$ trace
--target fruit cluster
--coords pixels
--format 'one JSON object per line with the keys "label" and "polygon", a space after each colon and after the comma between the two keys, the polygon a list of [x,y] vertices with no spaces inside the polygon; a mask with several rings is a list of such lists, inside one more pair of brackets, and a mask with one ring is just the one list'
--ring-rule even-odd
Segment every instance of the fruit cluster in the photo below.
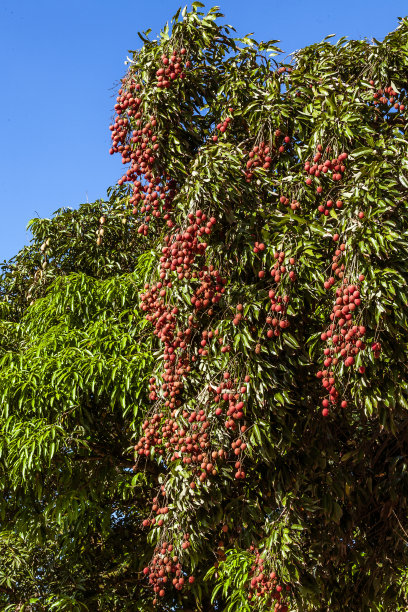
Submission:
{"label": "fruit cluster", "polygon": [[330,215],[330,210],[335,208],[340,209],[344,206],[342,200],[337,200],[334,204],[334,201],[330,199],[328,200],[327,200],[325,204],[322,204],[318,205],[318,211],[326,216]]}
{"label": "fruit cluster", "polygon": [[[216,129],[222,134],[224,134],[232,120],[232,117],[226,117],[223,121],[218,124],[217,123]],[[217,134],[213,135],[212,139],[213,143],[218,141],[218,135]],[[233,110],[234,109],[230,108],[228,109],[229,113],[233,113]]]}
{"label": "fruit cluster", "polygon": [[253,147],[251,151],[248,154],[248,159],[246,163],[245,177],[247,182],[250,182],[254,176],[253,171],[256,168],[261,167],[266,170],[270,168],[272,161],[272,155],[285,152],[286,147],[290,144],[291,140],[289,136],[283,134],[278,128],[274,133],[274,141],[268,144],[263,141]]}
{"label": "fruit cluster", "polygon": [[279,198],[280,203],[286,206],[290,206],[291,210],[296,210],[300,209],[300,203],[295,199],[294,198],[291,202],[290,199],[283,195]]}
{"label": "fruit cluster", "polygon": [[206,235],[210,235],[213,227],[216,223],[216,219],[212,216],[209,220],[206,215],[200,209],[195,213],[190,213],[188,216],[189,224],[185,231],[174,232],[172,235],[165,236],[164,240],[166,244],[162,249],[160,277],[163,281],[170,272],[177,272],[179,280],[190,278],[190,272],[191,266],[195,260],[196,255],[204,255],[208,244],[204,242],[199,242],[198,238]]}
{"label": "fruit cluster", "polygon": [[178,78],[182,80],[186,77],[184,70],[182,69],[191,67],[191,62],[187,60],[185,63],[183,59],[187,52],[185,48],[182,48],[178,54],[176,50],[173,50],[171,56],[169,57],[165,54],[161,55],[161,59],[163,66],[156,71],[157,81],[157,88],[162,88],[167,89],[171,87],[173,81],[174,81]]}
{"label": "fruit cluster", "polygon": [[[390,106],[397,110],[401,112],[405,112],[405,104],[402,103],[401,100],[404,96],[404,92],[399,93],[394,90],[391,86],[383,88],[384,89],[380,88],[376,91],[373,94],[374,105],[377,106],[381,105],[386,106]],[[374,86],[374,82],[375,81],[371,80],[369,85]]]}
{"label": "fruit cluster", "polygon": [[[191,584],[194,582],[194,575],[187,578],[182,570],[182,566],[177,555],[173,555],[173,545],[164,542],[156,547],[150,564],[143,569],[143,573],[147,578],[154,591],[160,598],[164,597],[167,584],[170,583],[178,590],[182,590],[186,580]],[[189,535],[185,533],[185,542],[188,542]],[[152,604],[156,606],[158,602],[156,598]]]}
{"label": "fruit cluster", "polygon": [[176,182],[161,172],[158,162],[159,142],[158,122],[155,116],[144,117],[143,98],[135,92],[142,91],[142,85],[129,76],[123,82],[115,106],[117,116],[114,122],[110,127],[112,142],[110,154],[120,152],[122,157],[122,164],[131,164],[126,172],[118,181],[119,186],[130,181],[133,185],[133,195],[129,198],[129,202],[133,207],[133,214],[138,215],[142,222],[138,230],[141,235],[147,235],[151,217],[162,217],[170,228],[173,224],[170,215],[173,200],[176,194]]}
{"label": "fruit cluster", "polygon": [[[342,360],[347,368],[354,365],[356,357],[360,351],[364,350],[365,345],[362,339],[366,332],[366,327],[353,323],[353,315],[361,303],[359,284],[349,283],[345,277],[340,287],[336,289],[336,300],[330,318],[332,322],[327,330],[321,334],[321,339],[327,343],[324,353],[325,357],[324,364],[325,370],[317,372],[317,377],[322,379],[322,385],[330,397],[322,400],[323,408],[323,415],[328,416],[329,403],[337,403],[339,394],[335,386],[334,373],[326,369],[335,366]],[[342,407],[347,407],[347,400],[343,400]]]}
{"label": "fruit cluster", "polygon": [[191,298],[191,303],[194,307],[196,311],[209,308],[211,304],[217,304],[225,291],[226,279],[220,276],[218,270],[212,269],[214,270],[204,270],[199,272],[200,285],[195,291],[194,295]]}
{"label": "fruit cluster", "polygon": [[[322,160],[323,148],[320,143],[317,147],[317,152],[313,158],[313,162],[306,161],[304,165],[304,170],[309,176],[306,180],[306,185],[311,185],[313,181],[313,177],[318,178],[323,175],[324,176],[330,172],[333,181],[339,181],[341,180],[346,169],[344,164],[349,155],[345,152],[342,152],[338,157],[330,159]],[[317,193],[322,193],[323,189],[320,184],[317,188]]]}
{"label": "fruit cluster", "polygon": [[[209,389],[214,395],[214,402],[218,405],[214,413],[218,416],[224,413],[222,402],[228,403],[228,409],[225,414],[230,418],[225,422],[228,429],[234,430],[238,427],[235,422],[244,418],[244,403],[247,390],[243,383],[240,384],[238,378],[233,382],[228,372],[224,372],[224,380],[219,383],[217,387],[210,385]],[[251,378],[247,374],[244,379],[244,383],[249,383]],[[247,427],[241,426],[241,432],[245,431]],[[234,453],[239,456],[240,451]]]}
{"label": "fruit cluster", "polygon": [[256,555],[250,573],[251,578],[249,586],[248,600],[256,605],[256,600],[262,598],[265,604],[271,606],[273,601],[276,601],[272,609],[276,612],[288,612],[288,604],[285,600],[285,596],[290,590],[290,585],[280,585],[275,571],[270,571],[266,569],[266,563],[264,559],[257,549],[252,546],[249,549]]}

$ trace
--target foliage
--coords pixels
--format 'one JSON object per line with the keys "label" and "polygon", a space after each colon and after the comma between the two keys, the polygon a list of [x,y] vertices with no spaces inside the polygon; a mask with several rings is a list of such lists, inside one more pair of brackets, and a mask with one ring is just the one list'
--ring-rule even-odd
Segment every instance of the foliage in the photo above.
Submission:
{"label": "foliage", "polygon": [[405,100],[408,57],[408,19],[382,41],[325,41],[297,51],[290,64],[278,63],[276,41],[257,43],[252,37],[231,38],[231,26],[220,26],[217,8],[204,15],[195,1],[190,12],[180,11],[155,41],[142,33],[143,47],[132,55],[115,104],[111,153],[119,152],[128,168],[106,201],[57,212],[53,219],[32,221],[33,243],[2,269],[2,300],[0,471],[2,487],[0,589],[4,609],[24,609],[177,610],[401,610],[406,608],[408,393],[406,370],[408,342],[407,201],[408,180]]}

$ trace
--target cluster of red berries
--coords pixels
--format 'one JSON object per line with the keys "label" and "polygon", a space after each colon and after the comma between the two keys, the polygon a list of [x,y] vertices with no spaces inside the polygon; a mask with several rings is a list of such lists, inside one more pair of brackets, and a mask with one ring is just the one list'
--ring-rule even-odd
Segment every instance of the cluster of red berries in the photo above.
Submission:
{"label": "cluster of red berries", "polygon": [[169,272],[177,272],[179,280],[190,278],[190,269],[195,259],[196,255],[204,255],[208,244],[204,242],[199,242],[199,238],[205,235],[210,235],[213,227],[216,223],[216,219],[212,216],[209,220],[206,215],[199,210],[195,214],[191,212],[188,216],[190,224],[184,232],[181,231],[165,236],[164,240],[167,245],[162,248],[160,279],[165,279]]}
{"label": "cluster of red berries", "polygon": [[[141,455],[149,456],[151,452],[165,455],[167,463],[181,459],[185,465],[200,463],[207,458],[205,452],[210,446],[209,437],[207,431],[210,425],[204,410],[190,412],[184,411],[185,424],[181,426],[172,412],[172,418],[166,417],[160,412],[144,422],[142,428],[146,434],[140,438],[135,448],[136,452]],[[212,471],[215,467],[211,466],[208,471]]]}
{"label": "cluster of red berries", "polygon": [[[230,117],[226,117],[221,123],[217,124],[216,129],[222,134],[224,134],[232,120],[232,118]],[[217,142],[218,140],[218,136],[216,133],[212,138],[213,142]],[[233,108],[229,108],[228,110],[230,114],[231,113],[233,112]]]}
{"label": "cluster of red berries", "polygon": [[192,63],[188,60],[185,62],[183,67],[183,58],[187,52],[185,48],[182,48],[178,55],[177,51],[173,50],[172,54],[169,58],[166,54],[161,55],[161,60],[164,67],[160,68],[156,71],[157,81],[157,87],[167,89],[171,87],[172,82],[178,78],[183,80],[186,75],[182,68],[190,68]]}
{"label": "cluster of red berries", "polygon": [[290,257],[286,265],[285,264],[286,253],[283,251],[275,252],[274,255],[275,263],[271,269],[270,274],[273,279],[275,283],[279,283],[287,274],[291,282],[295,281],[297,277],[294,268],[296,264],[296,260],[294,257]]}
{"label": "cluster of red berries", "polygon": [[[361,303],[360,290],[358,284],[348,283],[348,279],[344,279],[341,286],[336,289],[336,300],[330,318],[332,322],[327,331],[321,334],[321,339],[327,343],[324,353],[325,357],[324,364],[325,370],[317,372],[317,377],[322,379],[322,385],[330,397],[323,399],[323,416],[328,416],[329,402],[336,404],[340,396],[335,386],[334,373],[326,369],[335,366],[342,360],[347,368],[354,365],[357,354],[366,347],[362,339],[366,332],[365,326],[353,324],[353,315]],[[345,399],[341,404],[343,408],[347,406]]]}
{"label": "cluster of red berries", "polygon": [[[318,178],[323,175],[324,176],[331,171],[332,180],[337,181],[341,180],[346,169],[344,163],[348,156],[346,152],[341,153],[338,157],[322,161],[322,154],[323,148],[320,143],[317,147],[317,152],[313,159],[313,163],[309,161],[305,161],[304,169],[309,176],[306,180],[306,185],[311,185],[313,181],[313,177]],[[317,193],[322,193],[323,188],[320,184],[317,188]]]}
{"label": "cluster of red berries", "polygon": [[251,578],[249,587],[248,600],[255,604],[257,599],[262,598],[265,604],[270,606],[274,600],[275,602],[273,609],[276,612],[288,612],[288,605],[284,599],[286,594],[290,591],[289,585],[280,585],[275,571],[267,571],[265,565],[265,561],[257,549],[251,545],[250,550],[255,553],[255,559],[251,569]]}
{"label": "cluster of red berries", "polygon": [[287,72],[288,73],[292,72],[292,68],[290,67],[286,67],[282,66],[276,71],[279,75],[280,74]]}
{"label": "cluster of red berries", "polygon": [[290,206],[291,210],[296,210],[300,209],[300,203],[295,199],[294,198],[291,202],[290,199],[283,195],[279,198],[280,203],[286,206]]}
{"label": "cluster of red berries", "polygon": [[[133,214],[139,214],[144,216],[144,222],[140,225],[138,232],[146,236],[148,231],[148,226],[151,216],[160,217],[163,211],[163,217],[169,227],[173,227],[170,215],[173,200],[176,193],[176,182],[169,177],[165,176],[154,176],[153,171],[157,161],[159,147],[157,131],[157,120],[155,116],[151,116],[147,119],[143,119],[143,99],[137,96],[136,92],[141,90],[141,84],[129,79],[123,81],[123,86],[119,91],[115,108],[117,115],[115,122],[110,127],[112,134],[112,146],[110,150],[110,154],[121,152],[123,164],[130,163],[130,167],[118,181],[119,186],[129,181],[133,183],[133,194],[129,200],[133,208]],[[147,182],[143,184],[143,177]]]}
{"label": "cluster of red berries", "polygon": [[[343,278],[345,269],[345,265],[343,259],[345,255],[346,249],[346,243],[341,243],[337,249],[332,257],[332,263],[331,268],[335,276],[341,279]],[[333,276],[327,281],[325,282],[324,286],[326,289],[331,287],[335,282]],[[340,237],[336,232],[333,236],[333,239],[336,243]]]}
{"label": "cluster of red berries", "polygon": [[[218,303],[225,292],[225,286],[227,283],[227,279],[220,276],[219,270],[214,269],[210,270],[211,266],[206,266],[207,270],[201,270],[198,274],[200,280],[200,284],[191,298],[191,303],[194,307],[196,311],[201,310],[208,309],[210,306]],[[207,312],[211,316],[213,313],[212,308]]]}
{"label": "cluster of red berries", "polygon": [[[374,105],[378,106],[380,104],[389,106],[393,106],[393,108],[402,112],[405,110],[405,105],[398,99],[404,95],[402,94],[398,94],[390,85],[389,87],[381,88],[373,93]],[[370,80],[370,85],[374,86],[374,81]]]}
{"label": "cluster of red berries", "polygon": [[280,129],[274,131],[274,142],[268,145],[263,141],[253,147],[253,148],[248,154],[248,160],[246,163],[245,177],[247,182],[251,181],[254,175],[253,170],[258,167],[261,167],[266,170],[270,168],[272,160],[272,155],[279,153],[283,153],[288,145],[289,145],[292,139],[288,136],[284,136]]}
{"label": "cluster of red berries", "polygon": [[142,115],[140,108],[142,100],[136,92],[141,90],[141,85],[130,81],[127,85],[119,89],[118,94],[114,108],[117,116],[114,123],[108,127],[111,131],[112,147],[109,152],[112,154],[116,152],[121,152],[123,160],[127,158],[130,147],[126,147],[126,142],[130,127],[130,122],[128,118],[133,116],[140,118]]}
{"label": "cluster of red berries", "polygon": [[381,343],[377,342],[374,342],[371,347],[371,349],[374,355],[374,358],[378,358],[380,357],[381,349]]}
{"label": "cluster of red berries", "polygon": [[343,202],[340,200],[335,201],[337,202],[332,201],[334,200],[328,199],[325,204],[320,204],[318,207],[318,211],[326,216],[330,215],[330,210],[335,207],[340,210],[343,206]]}
{"label": "cluster of red berries", "polygon": [[[213,331],[204,330],[201,337],[200,346],[198,350],[198,354],[204,357],[208,356],[208,346],[218,338],[218,343],[221,347],[221,353],[227,353],[231,351],[231,347],[230,344],[226,343],[224,338],[219,336],[219,330],[217,329]],[[212,316],[213,312],[212,308],[207,311],[208,316]]]}
{"label": "cluster of red berries", "polygon": [[[244,418],[244,402],[247,389],[242,382],[240,385],[238,379],[233,382],[230,376],[229,372],[225,372],[223,377],[224,379],[217,387],[209,386],[209,390],[214,394],[214,402],[218,405],[215,411],[215,415],[219,416],[223,414],[225,409],[222,406],[222,402],[228,403],[228,408],[226,412],[228,419],[225,424],[227,429],[236,430],[237,426],[236,422]],[[249,383],[251,378],[247,374],[244,379],[244,383]],[[245,425],[240,428],[242,433],[246,431]],[[238,451],[234,454],[239,455]]]}
{"label": "cluster of red berries", "polygon": [[[177,590],[181,590],[186,581],[186,578],[182,570],[182,566],[177,555],[173,555],[173,545],[164,542],[156,547],[150,564],[143,569],[143,574],[149,579],[149,584],[153,587],[153,591],[161,598],[165,596],[166,587],[170,582]],[[191,585],[194,581],[194,576],[190,576],[187,580]],[[156,598],[152,605],[157,605],[158,601]],[[188,542],[189,535],[185,533],[185,536]]]}
{"label": "cluster of red berries", "polygon": [[289,301],[289,295],[277,296],[274,290],[269,290],[270,308],[273,313],[273,316],[267,316],[266,321],[266,325],[271,326],[267,331],[267,337],[270,339],[275,336],[276,337],[280,335],[281,331],[289,327],[291,322],[286,318],[286,314]]}

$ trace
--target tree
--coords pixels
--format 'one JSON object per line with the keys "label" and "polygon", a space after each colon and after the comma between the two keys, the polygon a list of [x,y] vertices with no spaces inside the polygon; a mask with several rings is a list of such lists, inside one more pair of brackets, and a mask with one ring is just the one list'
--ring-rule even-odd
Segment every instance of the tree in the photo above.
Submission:
{"label": "tree", "polygon": [[258,44],[252,37],[234,38],[216,8],[204,15],[195,1],[190,12],[180,10],[155,41],[142,33],[143,48],[133,53],[118,93],[111,148],[129,167],[106,201],[57,212],[53,219],[32,221],[33,243],[4,267],[2,279],[1,474],[1,595],[4,609],[61,610],[364,610],[401,610],[406,608],[408,397],[406,370],[408,344],[407,199],[408,180],[405,100],[408,57],[408,19],[382,41],[324,41],[294,53],[291,63],[278,62],[277,40]]}

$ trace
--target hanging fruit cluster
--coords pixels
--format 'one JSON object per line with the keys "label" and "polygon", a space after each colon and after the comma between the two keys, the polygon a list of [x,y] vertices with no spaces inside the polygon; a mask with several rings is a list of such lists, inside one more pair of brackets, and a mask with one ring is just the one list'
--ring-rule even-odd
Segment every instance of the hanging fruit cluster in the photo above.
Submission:
{"label": "hanging fruit cluster", "polygon": [[254,169],[260,167],[266,170],[270,168],[272,161],[272,156],[282,154],[291,143],[291,138],[287,135],[285,136],[278,128],[274,133],[274,137],[269,144],[263,141],[253,147],[251,151],[248,154],[248,160],[246,163],[245,177],[247,182],[251,182],[254,175],[253,172]]}
{"label": "hanging fruit cluster", "polygon": [[[395,91],[392,86],[387,86],[389,87],[380,88],[373,93],[374,106],[378,106],[385,107],[388,112],[388,107],[393,108],[398,111],[403,112],[405,111],[405,104],[401,101],[405,100],[405,92],[403,89],[400,93]],[[375,84],[373,80],[370,80],[370,85],[374,87]]]}
{"label": "hanging fruit cluster", "polygon": [[[341,181],[346,170],[345,161],[348,157],[348,153],[344,152],[334,158],[327,158],[324,162],[322,158],[323,154],[323,147],[320,143],[317,147],[317,152],[313,158],[313,162],[307,160],[304,165],[304,170],[309,176],[305,181],[306,185],[311,185],[313,181],[313,177],[316,178],[323,177],[327,175],[331,177],[333,181]],[[320,184],[316,190],[318,194],[323,192],[323,188]],[[326,150],[327,154],[330,151]]]}
{"label": "hanging fruit cluster", "polygon": [[[143,569],[143,573],[148,579],[149,583],[152,587],[155,594],[161,598],[165,596],[166,588],[170,583],[176,590],[181,590],[187,580],[190,585],[194,582],[194,576],[186,577],[182,569],[182,566],[177,555],[173,554],[173,545],[163,542],[156,547],[150,564]],[[189,543],[188,540],[189,536],[185,533],[184,538],[185,542]],[[157,605],[159,600],[155,599],[152,605]]]}
{"label": "hanging fruit cluster", "polygon": [[136,82],[129,75],[123,82],[115,106],[117,117],[114,123],[110,126],[112,142],[110,155],[120,151],[122,158],[122,164],[131,164],[126,172],[118,181],[119,186],[130,181],[133,187],[133,194],[128,201],[133,207],[133,212],[142,222],[138,230],[140,234],[147,236],[149,224],[152,217],[158,218],[162,216],[170,228],[173,224],[170,215],[173,200],[177,192],[176,187],[176,182],[161,171],[158,160],[159,144],[158,140],[160,136],[156,117],[152,115],[146,118],[142,98],[135,93],[142,91],[142,85]]}
{"label": "hanging fruit cluster", "polygon": [[196,255],[204,255],[207,247],[207,243],[198,241],[199,237],[211,234],[213,227],[216,223],[216,219],[212,217],[208,220],[206,215],[199,209],[195,214],[191,212],[188,216],[189,225],[184,232],[181,231],[165,236],[164,240],[166,244],[162,249],[160,277],[162,280],[166,278],[170,272],[177,272],[179,280],[190,278],[190,269],[195,260]]}
{"label": "hanging fruit cluster", "polygon": [[[286,293],[278,295],[278,286],[286,281],[286,277],[293,283],[296,279],[296,274],[295,270],[296,260],[294,257],[289,257],[286,263],[287,254],[283,251],[273,253],[275,262],[270,271],[270,275],[277,287],[270,289],[268,294],[270,301],[270,310],[272,314],[268,314],[266,321],[266,325],[271,326],[267,331],[267,337],[271,338],[275,336],[279,336],[282,331],[290,326],[290,322],[286,315],[290,300],[290,296]],[[254,253],[264,252],[265,247],[264,243],[255,243]],[[261,269],[258,274],[259,278],[266,278],[266,274],[265,270]]]}
{"label": "hanging fruit cluster", "polygon": [[344,206],[342,200],[337,200],[336,202],[332,201],[334,200],[328,199],[325,204],[321,204],[317,207],[319,212],[327,216],[330,214],[330,210],[335,208],[340,209]]}
{"label": "hanging fruit cluster", "polygon": [[[324,350],[324,365],[326,369],[318,371],[317,375],[322,381],[322,385],[330,397],[322,400],[323,410],[323,417],[328,415],[330,402],[336,404],[339,398],[339,393],[335,386],[334,373],[326,368],[335,367],[341,359],[346,367],[354,365],[356,357],[360,351],[365,350],[365,345],[362,339],[366,332],[366,327],[353,323],[353,317],[356,310],[361,304],[360,287],[357,283],[349,283],[348,279],[344,278],[340,287],[336,288],[336,298],[330,318],[332,322],[327,330],[321,334],[321,339],[326,342],[327,346]],[[342,408],[347,407],[347,401],[343,399]]]}
{"label": "hanging fruit cluster", "polygon": [[182,48],[179,53],[174,49],[170,57],[165,54],[162,55],[161,60],[164,67],[159,68],[156,72],[157,80],[157,88],[163,88],[167,89],[171,87],[173,81],[174,81],[178,78],[182,80],[185,78],[184,68],[188,68],[191,66],[191,62],[187,60],[185,63],[183,59],[187,52],[185,48]]}
{"label": "hanging fruit cluster", "polygon": [[[224,134],[232,120],[232,117],[226,117],[221,123],[217,124],[216,129],[222,134]],[[213,135],[212,139],[213,143],[218,141],[218,135],[217,134]],[[233,113],[233,109],[229,107],[228,111],[231,115]]]}
{"label": "hanging fruit cluster", "polygon": [[262,599],[264,605],[271,606],[270,609],[276,612],[287,612],[289,608],[286,598],[290,590],[290,586],[280,584],[276,572],[267,568],[267,564],[264,558],[257,549],[252,546],[249,549],[254,553],[255,557],[254,562],[251,568],[250,576],[251,578],[249,586],[248,599],[252,604],[257,604],[257,600]]}

